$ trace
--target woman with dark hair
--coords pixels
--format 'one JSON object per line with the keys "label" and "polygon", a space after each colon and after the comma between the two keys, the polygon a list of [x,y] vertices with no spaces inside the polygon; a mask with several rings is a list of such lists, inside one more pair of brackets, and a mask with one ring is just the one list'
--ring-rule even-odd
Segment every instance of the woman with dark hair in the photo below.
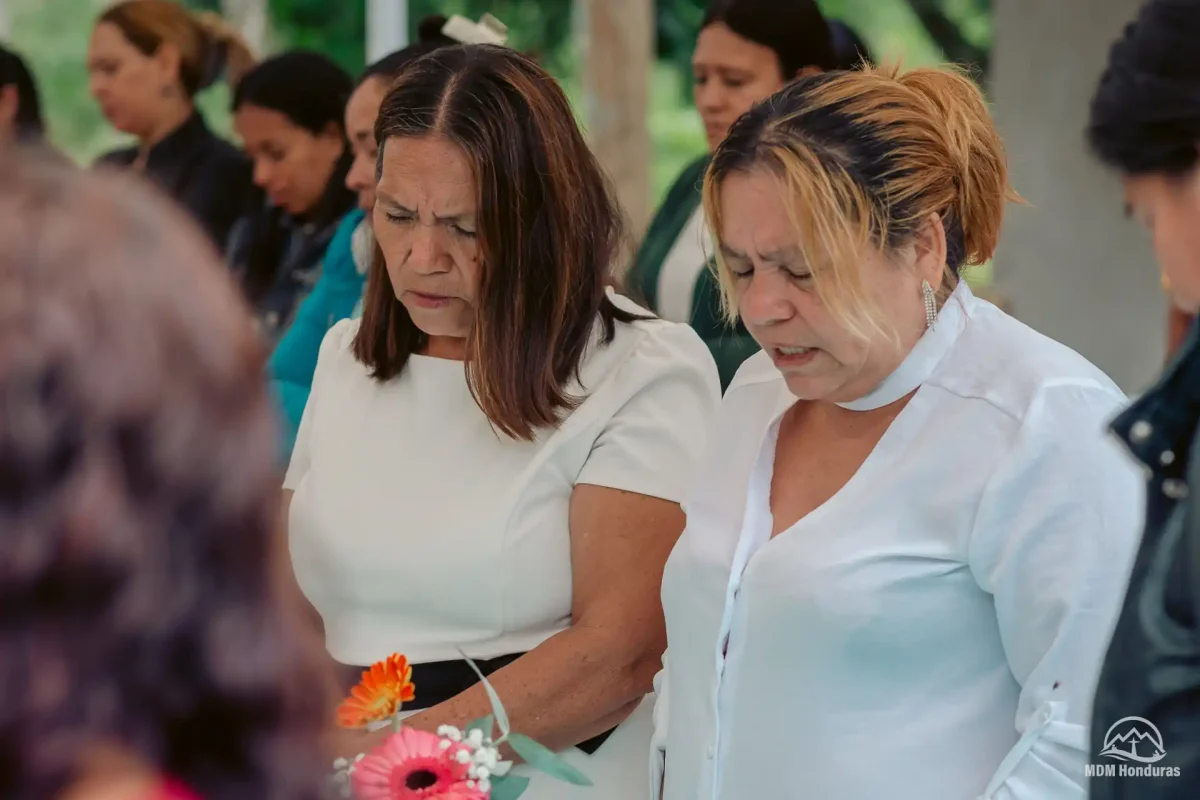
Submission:
{"label": "woman with dark hair", "polygon": [[31,73],[21,57],[7,48],[0,46],[0,144],[41,142],[46,134],[42,116],[39,95]]}
{"label": "woman with dark hair", "polygon": [[273,411],[261,380],[264,355],[237,291],[210,244],[177,212],[128,178],[85,172],[24,152],[0,159],[0,360],[0,755],[0,796],[23,800],[263,800],[318,800],[320,773],[319,732],[329,708],[327,674],[318,669],[319,644],[304,632],[297,606],[285,602],[273,532],[279,521]]}
{"label": "woman with dark hair", "polygon": [[[555,748],[596,783],[594,789],[574,788],[535,773],[526,800],[639,797],[648,791],[649,692],[664,644],[658,589],[665,556],[684,525],[678,499],[692,463],[703,449],[720,388],[711,356],[689,326],[657,320],[606,287],[621,235],[620,210],[557,82],[528,59],[500,46],[443,47],[405,67],[383,102],[374,132],[381,151],[373,217],[378,248],[360,320],[337,323],[324,340],[287,477],[288,539],[298,585],[323,619],[326,647],[353,685],[365,666],[399,651],[413,661],[417,700],[407,724],[432,731],[442,724],[463,725],[488,713],[489,702],[459,650],[480,663],[507,707],[515,728]],[[337,754],[351,757],[372,745],[372,734],[347,730],[331,738]]]}
{"label": "woman with dark hair", "polygon": [[[1106,765],[1134,759],[1146,775],[1102,774],[1090,780],[1091,797],[1100,800],[1189,800],[1200,795],[1200,595],[1200,512],[1195,489],[1200,483],[1200,331],[1192,321],[1160,380],[1111,425],[1147,475],[1144,531],[1119,620],[1109,646],[1094,704],[1091,729],[1092,749]],[[1108,64],[1093,99],[1087,135],[1096,156],[1123,178],[1126,212],[1150,230],[1176,326],[1200,311],[1200,64],[1200,5],[1190,0],[1150,0],[1112,48]]]}
{"label": "woman with dark hair", "polygon": [[285,452],[289,456],[310,391],[321,341],[334,324],[352,315],[360,308],[366,275],[374,250],[370,232],[378,158],[374,127],[383,98],[395,77],[406,64],[438,47],[457,43],[441,32],[448,19],[442,16],[432,16],[420,22],[418,43],[386,56],[366,68],[345,107],[345,128],[354,160],[346,176],[346,187],[358,195],[359,213],[349,213],[343,220],[325,254],[321,273],[312,292],[299,306],[294,319],[271,355],[269,369],[273,386],[282,406],[285,430]]}
{"label": "woman with dark hair", "polygon": [[259,318],[264,338],[273,344],[289,326],[300,303],[313,288],[321,272],[323,256],[345,215],[354,209],[355,196],[344,183],[353,158],[344,129],[344,110],[355,85],[349,75],[330,59],[315,52],[293,51],[270,58],[248,73],[237,86],[233,99],[234,127],[253,163],[253,182],[267,197],[236,224],[226,254]]}
{"label": "woman with dark hair", "polygon": [[[710,153],[722,141],[733,122],[756,102],[761,101],[798,76],[838,68],[826,22],[814,0],[710,0],[693,57],[695,103],[704,122]],[[741,325],[731,326],[722,317],[719,288],[709,262],[712,255],[711,240],[701,209],[699,187],[710,157],[706,155],[685,168],[670,190],[649,227],[625,282],[631,292],[662,318],[691,324],[705,341],[718,364],[723,385],[727,385],[744,359],[759,348]]]}
{"label": "woman with dark hair", "polygon": [[223,246],[230,228],[244,204],[250,185],[249,163],[234,146],[212,133],[195,107],[195,96],[224,76],[233,85],[255,60],[240,36],[213,13],[195,14],[172,0],[122,0],[101,13],[92,33],[88,56],[89,88],[105,116],[117,130],[136,137],[138,144],[104,155],[98,163],[130,168],[146,176],[182,204],[205,229],[218,247]]}
{"label": "woman with dark hair", "polygon": [[993,256],[1010,190],[1004,148],[979,87],[955,70],[868,68],[803,77],[741,117],[718,148],[705,179],[704,208],[717,239],[720,277],[729,313],[739,315],[764,350],[748,359],[725,394],[710,448],[687,495],[688,523],[664,573],[662,597],[670,640],[656,708],[656,747],[665,800],[788,798],[855,800],[1085,800],[1089,711],[1097,673],[1136,540],[1139,476],[1104,429],[1126,399],[1096,366],[973,295],[961,274]]}

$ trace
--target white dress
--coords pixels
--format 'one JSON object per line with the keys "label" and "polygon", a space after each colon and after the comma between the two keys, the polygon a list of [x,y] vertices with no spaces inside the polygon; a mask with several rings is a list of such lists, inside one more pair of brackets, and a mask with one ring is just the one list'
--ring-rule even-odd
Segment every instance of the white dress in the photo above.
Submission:
{"label": "white dress", "polygon": [[1086,795],[1087,732],[1095,683],[1139,537],[1143,492],[1140,474],[1105,428],[1125,400],[1113,382],[1078,355],[1010,318],[961,286],[902,365],[871,394],[845,406],[860,410],[882,407],[917,390],[855,475],[831,499],[773,538],[769,495],[779,418],[796,401],[763,353],[748,360],[726,393],[707,457],[685,504],[689,523],[666,568],[663,591],[669,644],[659,688],[653,770],[665,776],[665,800],[746,800],[751,797],[848,800],[1082,800]]}
{"label": "white dress", "polygon": [[[573,487],[583,482],[680,502],[720,400],[717,370],[705,345],[688,326],[655,320],[616,325],[616,338],[605,347],[594,338],[572,394],[588,396],[558,429],[542,431],[534,442],[514,442],[496,433],[470,395],[462,362],[413,355],[401,375],[385,383],[375,382],[349,349],[359,321],[339,322],[324,340],[285,486],[294,491],[289,518],[289,545],[298,584],[324,619],[327,649],[336,662],[364,666],[399,651],[416,664],[458,659],[460,650],[479,660],[528,651],[569,626],[572,596],[568,508]],[[645,754],[649,745],[651,704],[649,700],[590,757],[574,747],[565,756],[595,781],[595,789],[577,789],[541,775],[534,778],[526,800],[645,797],[649,782]],[[622,307],[638,310],[621,297]]]}

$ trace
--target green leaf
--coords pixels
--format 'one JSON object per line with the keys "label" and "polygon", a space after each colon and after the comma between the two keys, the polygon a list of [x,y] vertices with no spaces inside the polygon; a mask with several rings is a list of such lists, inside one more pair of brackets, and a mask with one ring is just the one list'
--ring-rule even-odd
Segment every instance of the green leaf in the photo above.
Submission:
{"label": "green leaf", "polygon": [[477,675],[486,689],[502,737],[507,737],[511,732],[509,719],[498,695],[487,679],[475,663],[460,649],[459,653]]}
{"label": "green leaf", "polygon": [[468,724],[465,730],[467,732],[474,730],[480,730],[486,738],[491,736],[493,732],[494,722],[494,717],[491,715],[487,715]]}
{"label": "green leaf", "polygon": [[507,742],[512,748],[526,763],[544,773],[562,781],[578,786],[593,786],[592,782],[581,772],[544,746],[523,734],[512,733]]}
{"label": "green leaf", "polygon": [[523,793],[530,783],[530,779],[522,776],[515,775],[511,774],[499,778],[493,777],[490,781],[491,785],[490,800],[516,800]]}

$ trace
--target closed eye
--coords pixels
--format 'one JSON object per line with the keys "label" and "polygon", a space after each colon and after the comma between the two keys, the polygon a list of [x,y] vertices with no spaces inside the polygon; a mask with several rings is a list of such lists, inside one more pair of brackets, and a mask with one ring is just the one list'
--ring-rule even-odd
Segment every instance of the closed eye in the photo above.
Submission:
{"label": "closed eye", "polygon": [[400,224],[412,222],[414,218],[411,214],[387,211],[385,214],[386,219],[393,224]]}

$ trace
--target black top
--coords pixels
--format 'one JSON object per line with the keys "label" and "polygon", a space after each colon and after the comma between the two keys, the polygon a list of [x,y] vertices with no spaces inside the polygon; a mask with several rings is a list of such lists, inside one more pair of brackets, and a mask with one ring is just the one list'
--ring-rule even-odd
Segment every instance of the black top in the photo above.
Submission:
{"label": "black top", "polygon": [[[251,163],[242,152],[225,140],[212,133],[198,113],[194,113],[186,122],[151,148],[146,161],[145,173],[152,181],[182,204],[209,234],[217,248],[223,250],[232,224],[246,206],[252,175]],[[123,166],[131,166],[138,157],[139,148],[124,148],[102,156],[96,163]]]}
{"label": "black top", "polygon": [[[1145,468],[1147,483],[1145,528],[1124,602],[1100,676],[1093,709],[1090,758],[1101,770],[1089,779],[1090,797],[1096,800],[1194,800],[1200,796],[1200,507],[1200,450],[1197,433],[1200,422],[1200,326],[1193,324],[1189,337],[1159,383],[1113,422],[1113,430]],[[1135,752],[1139,758],[1111,758],[1101,754],[1111,747],[1114,751]]]}

